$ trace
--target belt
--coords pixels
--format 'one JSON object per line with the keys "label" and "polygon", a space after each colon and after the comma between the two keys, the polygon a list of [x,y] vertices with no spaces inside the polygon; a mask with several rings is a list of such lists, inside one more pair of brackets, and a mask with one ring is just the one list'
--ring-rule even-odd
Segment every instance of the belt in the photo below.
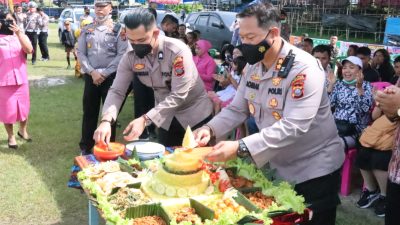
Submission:
{"label": "belt", "polygon": [[36,31],[32,29],[28,29],[30,30],[26,30],[26,32],[35,32],[36,34]]}

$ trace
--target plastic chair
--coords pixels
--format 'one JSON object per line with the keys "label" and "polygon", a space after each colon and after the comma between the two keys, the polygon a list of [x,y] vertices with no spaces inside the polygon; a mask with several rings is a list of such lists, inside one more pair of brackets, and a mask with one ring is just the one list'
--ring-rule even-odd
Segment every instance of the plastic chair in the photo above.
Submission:
{"label": "plastic chair", "polygon": [[348,196],[351,192],[351,175],[352,169],[355,159],[357,153],[357,149],[355,148],[353,148],[348,150],[345,156],[345,160],[344,163],[342,167],[342,175],[341,186],[341,190],[340,192],[342,196]]}
{"label": "plastic chair", "polygon": [[388,82],[371,82],[372,87],[376,88],[378,90],[383,90],[387,87],[391,86],[392,84]]}

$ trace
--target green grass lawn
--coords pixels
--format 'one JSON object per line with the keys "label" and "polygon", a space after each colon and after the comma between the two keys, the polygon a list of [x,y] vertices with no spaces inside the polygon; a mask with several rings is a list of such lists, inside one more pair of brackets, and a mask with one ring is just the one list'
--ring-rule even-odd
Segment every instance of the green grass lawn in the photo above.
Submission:
{"label": "green grass lawn", "polygon": [[[82,107],[83,80],[73,77],[73,70],[66,70],[65,55],[63,49],[58,43],[55,30],[56,26],[53,23],[49,41],[51,62],[39,62],[34,66],[29,65],[29,74],[31,79],[54,76],[60,77],[67,82],[63,85],[51,87],[39,86],[37,81],[31,81],[31,109],[29,127],[29,132],[33,139],[33,143],[25,143],[18,139],[19,150],[12,150],[7,148],[6,134],[4,128],[0,128],[0,225],[80,225],[87,224],[87,200],[85,195],[74,189],[66,188],[74,158],[78,153],[78,143],[80,138]],[[374,216],[371,210],[362,210],[355,208],[354,203],[358,197],[356,193],[354,195],[343,199],[343,204],[339,207],[337,225],[383,225],[383,220]],[[120,116],[122,127],[118,129],[118,137],[121,141],[121,132],[133,115],[133,99],[129,97]]]}

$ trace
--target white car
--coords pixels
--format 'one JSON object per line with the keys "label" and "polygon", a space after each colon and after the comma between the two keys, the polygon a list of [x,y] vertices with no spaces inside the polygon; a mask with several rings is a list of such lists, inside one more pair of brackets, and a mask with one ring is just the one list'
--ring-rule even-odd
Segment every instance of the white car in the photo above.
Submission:
{"label": "white car", "polygon": [[[74,7],[70,7],[63,10],[58,20],[58,34],[60,41],[61,39],[61,34],[64,29],[65,29],[64,24],[65,21],[68,20],[71,22],[71,27],[74,31],[79,28],[80,24],[79,18],[83,15],[84,15],[84,6],[72,6]],[[94,19],[95,15],[95,12],[93,6],[88,6],[90,9],[90,14]]]}

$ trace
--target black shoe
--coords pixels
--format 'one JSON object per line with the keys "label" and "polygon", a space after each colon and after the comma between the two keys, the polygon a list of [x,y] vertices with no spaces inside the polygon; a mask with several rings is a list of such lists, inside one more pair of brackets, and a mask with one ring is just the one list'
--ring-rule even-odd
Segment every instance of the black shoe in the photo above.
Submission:
{"label": "black shoe", "polygon": [[379,194],[377,190],[373,192],[370,192],[370,191],[366,189],[362,191],[360,198],[357,202],[356,204],[358,207],[363,209],[366,208],[370,207],[379,197]]}
{"label": "black shoe", "polygon": [[32,139],[30,138],[24,138],[22,134],[19,132],[17,132],[17,135],[24,140],[28,142],[32,142]]}
{"label": "black shoe", "polygon": [[380,217],[385,217],[386,201],[386,197],[381,195],[380,195],[376,202],[374,207],[375,209],[374,211],[377,216]]}
{"label": "black shoe", "polygon": [[12,145],[8,144],[8,148],[13,149],[18,149],[18,145]]}
{"label": "black shoe", "polygon": [[37,63],[34,61],[32,61],[32,65],[35,65]]}

